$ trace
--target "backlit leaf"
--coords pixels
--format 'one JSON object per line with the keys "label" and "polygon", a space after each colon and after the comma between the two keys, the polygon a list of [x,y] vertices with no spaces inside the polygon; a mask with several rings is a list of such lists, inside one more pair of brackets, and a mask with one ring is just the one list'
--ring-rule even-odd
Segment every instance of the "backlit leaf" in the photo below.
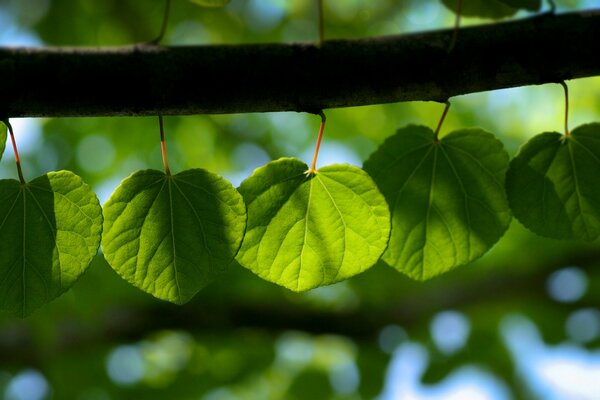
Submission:
{"label": "backlit leaf", "polygon": [[229,183],[219,176],[203,169],[193,169],[174,175],[168,175],[156,170],[139,171],[122,181],[104,207],[105,220],[102,247],[106,260],[124,279],[144,291],[158,298],[180,304],[187,302],[201,289],[226,270],[238,251],[245,230],[246,216],[245,207],[241,196]]}
{"label": "backlit leaf", "polygon": [[374,179],[390,205],[392,216],[392,227],[389,245],[382,258],[385,262],[414,279],[425,280],[461,265],[467,264],[484,254],[503,234],[509,225],[511,218],[504,190],[504,177],[508,162],[508,156],[501,143],[491,134],[479,129],[466,129],[452,132],[435,144],[433,131],[427,127],[411,125],[400,130],[386,141],[364,164],[364,168]]}
{"label": "backlit leaf", "polygon": [[[518,10],[518,8],[512,7],[506,4],[505,0],[461,0],[460,14],[469,17],[475,17],[493,19],[499,19],[509,17],[515,14]],[[442,3],[453,12],[457,13],[458,9],[458,0],[441,0]]]}
{"label": "backlit leaf", "polygon": [[522,9],[525,9],[531,11],[538,11],[541,7],[541,0],[499,0],[503,3],[511,7]]}
{"label": "backlit leaf", "polygon": [[102,225],[102,211],[96,196],[78,176],[68,171],[60,171],[46,174],[23,185],[17,180],[0,180],[0,308],[25,317],[36,309],[62,294],[73,285],[86,269],[97,252],[101,237]]}
{"label": "backlit leaf", "polygon": [[333,165],[320,168],[317,174],[305,174],[308,168],[303,162],[292,158],[282,158],[257,169],[239,188],[248,208],[248,225],[245,237],[237,259],[241,264],[265,280],[278,284],[294,291],[303,291],[340,281],[362,272],[374,265],[386,248],[390,229],[389,210],[385,200],[370,177],[361,169],[347,165]]}
{"label": "backlit leaf", "polygon": [[506,187],[510,205],[516,218],[528,228],[539,235],[560,239],[578,239],[592,241],[600,237],[600,186],[597,179],[600,174],[600,122],[581,126],[573,130],[569,136],[564,136],[557,132],[547,132],[534,137],[520,149],[519,154],[511,161],[507,176]]}
{"label": "backlit leaf", "polygon": [[214,8],[223,7],[229,4],[231,0],[190,0],[191,2],[204,7],[209,7]]}
{"label": "backlit leaf", "polygon": [[0,158],[1,160],[5,149],[7,138],[7,129],[6,125],[2,122],[0,120]]}

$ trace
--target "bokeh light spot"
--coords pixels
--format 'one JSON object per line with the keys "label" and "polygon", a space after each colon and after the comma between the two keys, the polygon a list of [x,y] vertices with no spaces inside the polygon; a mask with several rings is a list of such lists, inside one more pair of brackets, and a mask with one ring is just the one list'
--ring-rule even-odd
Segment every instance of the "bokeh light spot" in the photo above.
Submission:
{"label": "bokeh light spot", "polygon": [[286,364],[302,367],[310,362],[314,356],[315,349],[311,339],[307,336],[297,332],[288,332],[279,337],[275,345],[277,357],[277,361]]}
{"label": "bokeh light spot", "polygon": [[583,343],[589,342],[600,336],[600,311],[596,309],[587,308],[575,311],[569,315],[566,321],[565,328],[568,335],[572,340]]}
{"label": "bokeh light spot", "polygon": [[80,166],[87,171],[92,173],[101,172],[113,164],[115,157],[115,152],[113,144],[105,137],[100,135],[90,135],[81,140],[77,146],[76,155],[77,161]]}
{"label": "bokeh light spot", "polygon": [[559,302],[568,303],[577,301],[584,295],[587,289],[588,281],[587,277],[584,271],[577,267],[567,267],[554,272],[549,277],[546,283],[546,289],[551,298]]}
{"label": "bokeh light spot", "polygon": [[349,362],[333,367],[329,372],[329,380],[332,387],[335,392],[341,395],[348,395],[354,393],[358,388],[360,381],[360,373],[355,362]]}
{"label": "bokeh light spot", "polygon": [[470,331],[470,322],[464,314],[456,311],[444,311],[435,315],[430,324],[430,334],[438,349],[445,354],[451,354],[456,352],[464,346],[468,339]]}
{"label": "bokeh light spot", "polygon": [[246,22],[251,29],[257,32],[263,32],[271,30],[277,26],[283,19],[286,15],[287,11],[286,0],[251,0],[247,3],[246,16]]}
{"label": "bokeh light spot", "polygon": [[16,375],[8,384],[5,391],[5,400],[41,400],[47,398],[49,393],[49,386],[47,381],[41,373],[33,369],[27,369]]}
{"label": "bokeh light spot", "polygon": [[378,339],[379,346],[384,353],[388,354],[392,354],[394,351],[400,344],[408,339],[408,336],[405,330],[401,327],[397,325],[388,325],[381,329],[379,334]]}
{"label": "bokeh light spot", "polygon": [[112,381],[119,385],[123,385],[123,386],[135,384],[141,380],[144,374],[144,363],[142,355],[139,348],[137,346],[127,345],[116,347],[109,355],[106,362],[107,372]]}

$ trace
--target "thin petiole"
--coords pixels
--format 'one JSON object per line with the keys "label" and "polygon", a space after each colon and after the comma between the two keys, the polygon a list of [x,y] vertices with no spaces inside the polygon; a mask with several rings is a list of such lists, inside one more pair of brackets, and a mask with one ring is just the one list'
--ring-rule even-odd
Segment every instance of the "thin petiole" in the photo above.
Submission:
{"label": "thin petiole", "polygon": [[324,41],[324,19],[323,4],[323,0],[317,0],[318,6],[318,19],[319,39],[318,46],[322,48]]}
{"label": "thin petiole", "polygon": [[8,120],[7,118],[6,120],[2,120],[7,127],[10,135],[14,153],[17,170],[19,178],[21,184],[25,184],[26,182],[23,176],[20,159],[14,134],[12,126]]}
{"label": "thin petiole", "polygon": [[326,122],[326,117],[323,111],[320,111],[319,114],[321,118],[321,121],[318,136],[314,154],[312,162],[310,167],[308,171],[307,172],[308,174],[317,172],[316,165],[319,151],[321,143]]}
{"label": "thin petiole", "polygon": [[456,14],[454,28],[452,34],[450,45],[448,46],[447,53],[451,53],[455,46],[458,38],[459,31],[461,18],[462,4],[462,0],[455,0],[457,1],[456,6]]}
{"label": "thin petiole", "polygon": [[155,44],[159,44],[162,40],[163,39],[166,32],[167,27],[169,18],[171,2],[171,0],[166,0],[165,3],[165,10],[163,16],[163,20],[161,25],[161,29],[159,33],[158,37],[151,41],[150,43]]}
{"label": "thin petiole", "polygon": [[159,120],[160,132],[162,157],[166,175],[171,175],[170,169],[168,163],[166,145],[164,131],[162,114],[158,116]]}
{"label": "thin petiole", "polygon": [[564,128],[565,136],[569,136],[570,133],[568,128],[568,124],[569,104],[569,98],[568,87],[564,81],[558,83],[563,87],[564,91],[565,99],[565,109]]}
{"label": "thin petiole", "polygon": [[445,107],[437,126],[436,130],[434,134],[434,142],[439,142],[439,133],[446,116],[451,105],[452,104],[448,101],[445,102]]}

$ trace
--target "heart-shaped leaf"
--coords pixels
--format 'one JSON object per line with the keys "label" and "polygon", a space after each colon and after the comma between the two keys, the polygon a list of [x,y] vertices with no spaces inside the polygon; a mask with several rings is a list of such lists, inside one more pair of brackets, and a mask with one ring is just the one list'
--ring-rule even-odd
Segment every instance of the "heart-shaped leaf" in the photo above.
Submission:
{"label": "heart-shaped leaf", "polygon": [[525,9],[529,11],[538,11],[541,7],[541,0],[499,0],[503,3],[509,6],[510,7],[512,7],[520,9]]}
{"label": "heart-shaped leaf", "polygon": [[226,270],[238,251],[244,233],[246,221],[246,210],[241,196],[227,181],[217,175],[203,169],[193,169],[174,175],[168,175],[156,170],[139,171],[122,181],[104,207],[105,220],[102,247],[106,260],[124,279],[144,291],[158,298],[180,304],[187,302],[201,289]]}
{"label": "heart-shaped leaf", "polygon": [[306,174],[307,165],[294,158],[283,158],[272,162],[258,169],[242,183],[239,189],[248,207],[248,225],[245,237],[237,259],[241,264],[265,280],[278,284],[294,291],[303,291],[341,281],[366,270],[377,262],[387,245],[390,227],[389,210],[385,200],[370,177],[361,169],[347,165],[333,165],[321,168],[316,173]]}
{"label": "heart-shaped leaf", "polygon": [[597,181],[600,170],[600,122],[581,126],[573,130],[570,135],[564,136],[557,132],[547,132],[534,137],[521,148],[517,156],[511,161],[507,176],[506,188],[511,208],[516,218],[531,231],[543,236],[559,239],[577,239],[592,241],[600,237],[600,186]]}
{"label": "heart-shaped leaf", "polygon": [[231,0],[190,0],[191,2],[196,4],[200,6],[214,8],[223,7],[229,4]]}
{"label": "heart-shaped leaf", "polygon": [[461,265],[467,264],[484,254],[503,234],[509,225],[511,218],[504,190],[504,180],[509,158],[501,143],[491,134],[479,129],[468,129],[452,132],[436,143],[433,131],[427,127],[411,125],[400,130],[386,141],[364,164],[365,170],[373,177],[390,206],[392,217],[392,227],[389,245],[382,258],[385,262],[414,279],[425,280]]}
{"label": "heart-shaped leaf", "polygon": [[7,138],[7,127],[1,120],[0,123],[0,158],[1,160],[5,149]]}
{"label": "heart-shaped leaf", "polygon": [[101,237],[102,227],[102,212],[98,199],[81,178],[69,171],[50,172],[23,185],[15,180],[0,180],[0,308],[24,316],[57,297],[71,287],[86,269],[97,252]]}
{"label": "heart-shaped leaf", "polygon": [[[505,0],[461,0],[460,14],[467,17],[474,17],[494,19],[499,19],[509,17],[515,14],[519,9],[506,4]],[[458,0],[441,0],[442,3],[448,8],[456,14],[458,11]],[[519,0],[514,0],[515,2],[519,2]]]}

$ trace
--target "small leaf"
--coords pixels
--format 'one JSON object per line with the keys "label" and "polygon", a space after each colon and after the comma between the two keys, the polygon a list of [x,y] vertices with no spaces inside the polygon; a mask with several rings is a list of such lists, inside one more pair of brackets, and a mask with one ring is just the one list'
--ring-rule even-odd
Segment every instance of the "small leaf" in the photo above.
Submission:
{"label": "small leaf", "polygon": [[511,161],[507,176],[506,188],[510,205],[516,218],[531,231],[543,236],[559,239],[577,239],[592,241],[600,237],[600,186],[597,181],[600,170],[600,122],[581,126],[573,130],[569,136],[564,136],[557,132],[547,132],[534,137],[521,148],[517,156]]}
{"label": "small leaf", "polygon": [[7,138],[7,127],[1,120],[0,123],[0,160],[1,160],[5,149]]}
{"label": "small leaf", "polygon": [[376,263],[385,249],[388,241],[390,225],[388,207],[371,178],[361,169],[346,165],[333,165],[321,168],[316,174],[306,174],[307,165],[294,158],[283,158],[272,162],[258,169],[242,183],[239,189],[248,207],[248,225],[246,235],[237,258],[240,263],[262,278],[298,292],[341,281],[366,270]]}
{"label": "small leaf", "polygon": [[81,178],[69,171],[50,172],[23,185],[15,180],[0,180],[0,308],[22,316],[28,315],[36,309],[57,297],[71,287],[86,269],[97,252],[101,237],[102,225],[102,212],[98,199]]}
{"label": "small leaf", "polygon": [[191,2],[204,7],[216,8],[223,7],[229,4],[231,0],[190,0]]}
{"label": "small leaf", "polygon": [[[518,10],[518,8],[512,7],[506,4],[505,0],[461,0],[461,7],[460,15],[468,17],[475,17],[493,19],[499,19],[509,17],[515,14]],[[442,3],[448,8],[456,14],[458,11],[458,0],[441,0]],[[515,0],[515,2],[519,2],[519,0]]]}
{"label": "small leaf", "polygon": [[400,130],[386,141],[364,164],[365,170],[373,177],[390,206],[392,214],[392,227],[389,247],[381,258],[390,265],[414,279],[425,280],[461,265],[467,264],[484,254],[503,234],[509,225],[511,218],[504,190],[504,177],[508,162],[508,156],[501,143],[491,134],[479,129],[466,129],[452,132],[435,144],[433,131],[427,127],[411,125]]}
{"label": "small leaf", "polygon": [[238,251],[245,230],[246,212],[242,197],[227,181],[217,175],[203,169],[193,169],[174,175],[168,175],[156,170],[139,171],[122,181],[104,207],[105,219],[102,247],[106,260],[124,279],[144,291],[158,298],[180,304],[187,302],[201,289],[226,270]]}

